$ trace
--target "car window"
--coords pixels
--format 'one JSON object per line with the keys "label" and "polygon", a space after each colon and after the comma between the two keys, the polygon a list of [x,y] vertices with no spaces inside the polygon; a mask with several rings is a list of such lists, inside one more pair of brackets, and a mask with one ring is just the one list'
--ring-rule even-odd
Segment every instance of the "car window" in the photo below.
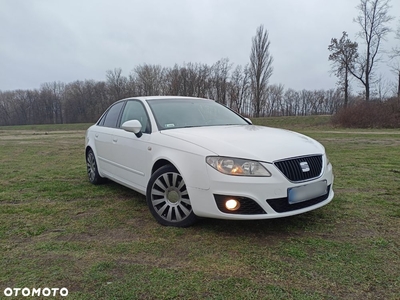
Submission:
{"label": "car window", "polygon": [[145,133],[151,133],[149,119],[145,109],[142,103],[138,101],[132,101],[127,101],[127,103],[122,114],[120,125],[121,123],[121,127],[124,122],[131,120],[137,120],[141,123],[142,127],[142,132]]}
{"label": "car window", "polygon": [[115,104],[108,110],[108,111],[105,117],[103,126],[108,127],[116,128],[117,126],[118,117],[119,117],[121,110],[124,104],[124,102],[119,102]]}
{"label": "car window", "polygon": [[210,100],[184,99],[159,99],[154,100],[148,100],[159,129],[161,130],[168,129],[191,127],[210,126],[233,125],[246,125],[249,123],[240,116],[226,107]]}

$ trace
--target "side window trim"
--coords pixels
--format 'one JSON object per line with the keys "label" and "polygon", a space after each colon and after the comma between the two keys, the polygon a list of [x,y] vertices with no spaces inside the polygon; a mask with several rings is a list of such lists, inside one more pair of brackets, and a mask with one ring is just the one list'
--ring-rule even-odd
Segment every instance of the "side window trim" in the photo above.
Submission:
{"label": "side window trim", "polygon": [[98,126],[104,126],[104,122],[109,109],[106,109],[108,110],[104,113],[103,114],[100,118],[97,123]]}
{"label": "side window trim", "polygon": [[121,129],[121,123],[120,125],[122,117],[122,116],[126,106],[127,102],[128,101],[124,101],[124,103],[119,113],[119,115],[117,119],[116,126],[115,128],[120,129]]}

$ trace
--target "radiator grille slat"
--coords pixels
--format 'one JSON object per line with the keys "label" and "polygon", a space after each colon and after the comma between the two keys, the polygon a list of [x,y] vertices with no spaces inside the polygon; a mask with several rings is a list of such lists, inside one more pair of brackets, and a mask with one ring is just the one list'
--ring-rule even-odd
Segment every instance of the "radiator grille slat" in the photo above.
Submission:
{"label": "radiator grille slat", "polygon": [[[293,182],[297,182],[304,181],[319,177],[322,172],[322,155],[316,155],[314,156],[307,156],[279,161],[274,162],[278,169],[284,174],[286,178]],[[307,164],[309,168],[309,171],[306,170]]]}

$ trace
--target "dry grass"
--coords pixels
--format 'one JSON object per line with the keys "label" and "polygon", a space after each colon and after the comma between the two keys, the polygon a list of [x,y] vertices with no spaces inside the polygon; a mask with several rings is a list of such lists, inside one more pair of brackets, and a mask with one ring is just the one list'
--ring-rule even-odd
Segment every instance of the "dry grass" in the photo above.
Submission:
{"label": "dry grass", "polygon": [[113,183],[95,186],[89,184],[86,177],[83,149],[85,131],[75,127],[70,131],[55,131],[50,128],[29,130],[22,128],[14,130],[0,128],[0,269],[0,293],[7,287],[67,287],[70,293],[67,299],[197,299],[201,298],[224,299],[397,299],[400,292],[400,261],[399,257],[400,215],[400,161],[399,150],[400,136],[398,131],[345,132],[331,129],[327,133],[320,128],[301,125],[298,129],[318,139],[326,146],[335,171],[335,200],[324,208],[302,215],[282,219],[245,222],[204,219],[194,226],[186,229],[163,227],[155,222],[148,210],[143,196]]}

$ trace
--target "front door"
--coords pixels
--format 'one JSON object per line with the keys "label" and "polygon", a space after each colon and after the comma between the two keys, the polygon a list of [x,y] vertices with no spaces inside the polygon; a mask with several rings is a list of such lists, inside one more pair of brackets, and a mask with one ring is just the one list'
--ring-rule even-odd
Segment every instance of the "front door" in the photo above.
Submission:
{"label": "front door", "polygon": [[151,142],[151,133],[148,116],[142,102],[135,100],[128,100],[121,116],[120,126],[125,122],[131,120],[138,120],[142,125],[142,136],[138,137],[133,132],[128,132],[120,128],[115,130],[115,134],[113,138],[114,147],[113,148],[113,159],[116,168],[115,175],[119,181],[136,189],[143,191],[145,190],[147,183],[145,179],[146,172],[149,172],[150,168],[150,153],[149,149]]}

